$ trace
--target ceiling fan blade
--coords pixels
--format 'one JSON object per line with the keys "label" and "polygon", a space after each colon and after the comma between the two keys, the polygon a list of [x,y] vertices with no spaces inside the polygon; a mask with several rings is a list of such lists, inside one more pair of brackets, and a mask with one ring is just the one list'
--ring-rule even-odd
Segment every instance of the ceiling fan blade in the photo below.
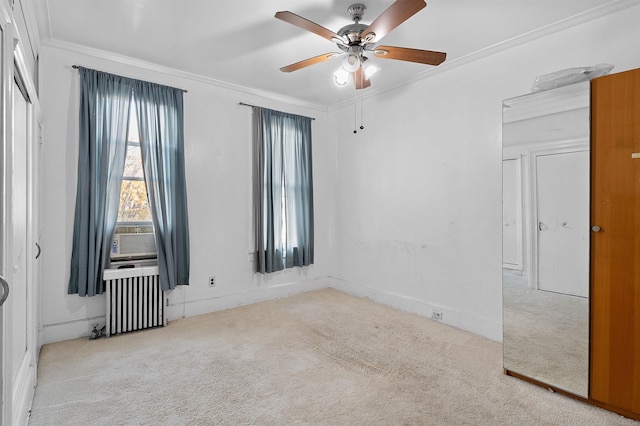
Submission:
{"label": "ceiling fan blade", "polygon": [[376,42],[426,6],[425,0],[397,0],[367,27],[363,32],[360,37],[367,42]]}
{"label": "ceiling fan blade", "polygon": [[342,54],[333,52],[332,53],[328,53],[320,55],[297,62],[284,67],[280,68],[281,71],[286,72],[291,72],[325,61],[336,56],[340,56]]}
{"label": "ceiling fan blade", "polygon": [[379,58],[400,60],[413,62],[437,66],[443,62],[446,58],[446,53],[426,50],[389,46],[377,46],[374,51],[375,56]]}
{"label": "ceiling fan blade", "polygon": [[330,41],[335,42],[340,41],[344,45],[344,41],[342,37],[326,28],[307,19],[288,11],[280,11],[275,14],[275,17],[286,22],[316,34]]}
{"label": "ceiling fan blade", "polygon": [[354,72],[353,73],[353,78],[354,84],[356,89],[363,89],[368,87],[371,85],[370,80],[366,79],[364,71],[362,66],[361,66]]}

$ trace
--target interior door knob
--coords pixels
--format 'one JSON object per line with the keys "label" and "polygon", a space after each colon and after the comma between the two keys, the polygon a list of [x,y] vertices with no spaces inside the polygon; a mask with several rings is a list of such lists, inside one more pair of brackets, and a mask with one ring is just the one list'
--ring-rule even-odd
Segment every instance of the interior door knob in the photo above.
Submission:
{"label": "interior door knob", "polygon": [[592,231],[595,232],[600,232],[601,228],[599,227],[601,226],[596,225],[592,226]]}

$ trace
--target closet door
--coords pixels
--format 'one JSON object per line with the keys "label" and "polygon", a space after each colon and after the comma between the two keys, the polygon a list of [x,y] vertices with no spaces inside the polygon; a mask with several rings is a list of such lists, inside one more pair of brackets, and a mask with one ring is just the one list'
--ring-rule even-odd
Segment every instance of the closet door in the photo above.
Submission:
{"label": "closet door", "polygon": [[592,81],[592,215],[591,256],[592,293],[590,397],[622,413],[634,413],[636,418],[640,413],[640,69],[598,78]]}

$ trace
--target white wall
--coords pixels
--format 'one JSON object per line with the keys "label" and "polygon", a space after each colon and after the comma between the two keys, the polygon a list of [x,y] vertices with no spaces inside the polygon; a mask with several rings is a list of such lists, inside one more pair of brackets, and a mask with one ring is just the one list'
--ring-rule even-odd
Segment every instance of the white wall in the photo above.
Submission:
{"label": "white wall", "polygon": [[[175,290],[170,297],[170,319],[187,316],[320,287],[331,286],[427,316],[435,309],[443,312],[443,322],[501,341],[501,100],[529,92],[535,76],[565,68],[607,62],[616,66],[614,72],[640,67],[635,41],[640,39],[640,6],[636,6],[502,51],[471,61],[444,65],[443,71],[415,83],[365,99],[364,129],[354,136],[353,107],[335,108],[329,113],[306,106],[272,100],[232,89],[52,47],[42,48],[42,101],[45,124],[43,250],[44,343],[87,335],[90,323],[104,321],[104,297],[84,298],[66,294],[71,248],[75,196],[77,149],[77,72],[69,67],[76,64],[188,89],[185,96],[186,152],[192,251],[191,287]],[[269,276],[254,275],[247,256],[251,244],[250,109],[236,105],[239,100],[314,117],[314,172],[316,220],[316,265],[307,269],[295,269]],[[206,277],[216,274],[217,288],[209,289]]]}
{"label": "white wall", "polygon": [[640,67],[637,42],[640,38],[640,5],[504,50],[462,65],[444,65],[445,71],[392,92],[364,99],[365,129],[354,136],[353,105],[331,112],[330,121],[337,142],[339,195],[337,233],[339,288],[427,316],[435,309],[443,312],[443,322],[501,341],[501,157],[501,108],[503,99],[528,93],[536,76],[565,68],[607,63],[615,65],[614,73]]}
{"label": "white wall", "polygon": [[[150,69],[133,66],[45,45],[41,53],[42,99],[44,122],[43,174],[44,190],[42,289],[43,306],[44,343],[88,335],[92,321],[104,324],[105,296],[87,297],[67,294],[73,229],[77,168],[78,71],[71,68],[73,64],[187,89],[184,99],[185,107],[185,154],[191,242],[191,286],[180,286],[170,294],[169,320],[327,286],[326,278],[333,263],[331,244],[334,212],[333,179],[335,175],[335,144],[329,137],[326,111],[271,100],[229,88]],[[248,253],[252,249],[251,218],[251,108],[238,105],[239,101],[314,117],[313,129],[314,188],[316,249],[315,265],[267,275],[254,274]],[[216,276],[216,288],[208,288],[208,278],[211,274]]]}

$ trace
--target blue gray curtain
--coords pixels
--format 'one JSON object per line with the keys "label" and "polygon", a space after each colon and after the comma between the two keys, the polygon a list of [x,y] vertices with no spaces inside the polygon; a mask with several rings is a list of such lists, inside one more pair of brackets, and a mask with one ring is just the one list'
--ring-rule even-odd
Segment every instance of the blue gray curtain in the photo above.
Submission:
{"label": "blue gray curtain", "polygon": [[71,267],[68,293],[77,293],[81,296],[93,296],[103,292],[102,273],[109,261],[111,245],[118,212],[120,189],[126,155],[126,146],[132,83],[129,79],[80,67],[80,100],[78,174]]}
{"label": "blue gray curtain", "polygon": [[71,269],[68,292],[88,297],[104,292],[102,274],[109,263],[110,250],[117,218],[120,191],[125,159],[130,107],[134,104],[138,115],[140,142],[145,178],[154,225],[161,285],[164,291],[189,282],[189,241],[183,142],[183,102],[180,90],[80,67],[80,106],[78,174]]}
{"label": "blue gray curtain", "polygon": [[258,273],[269,273],[288,268],[313,264],[314,260],[314,231],[311,122],[310,118],[257,107],[253,107],[254,180],[254,222],[257,258],[256,265]]}
{"label": "blue gray curtain", "polygon": [[183,141],[183,94],[182,90],[141,81],[137,81],[134,88],[134,102],[137,112],[140,143],[145,179],[155,232],[160,280],[163,290],[174,289],[176,285],[187,285],[189,281],[189,243],[188,220]]}

